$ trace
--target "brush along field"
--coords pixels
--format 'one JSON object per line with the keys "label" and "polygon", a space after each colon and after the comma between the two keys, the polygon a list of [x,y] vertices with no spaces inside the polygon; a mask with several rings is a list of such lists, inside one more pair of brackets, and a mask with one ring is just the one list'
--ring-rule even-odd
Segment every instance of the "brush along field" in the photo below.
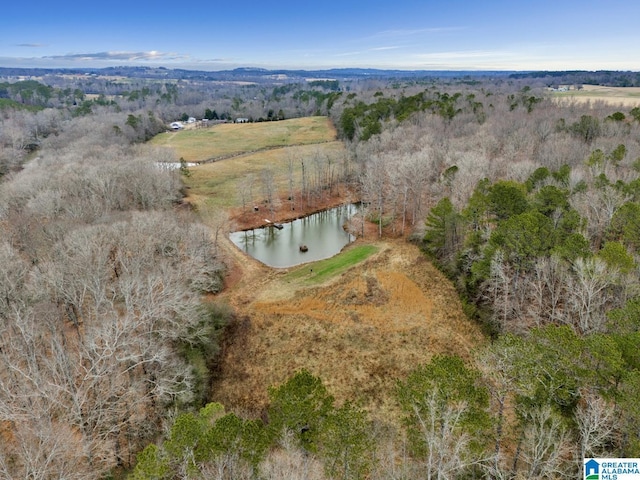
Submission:
{"label": "brush along field", "polygon": [[[292,175],[297,184],[301,175],[301,159],[308,159],[310,164],[315,156],[323,156],[330,159],[338,165],[342,163],[345,156],[344,144],[338,141],[330,141],[319,144],[303,145],[264,150],[253,153],[241,154],[231,158],[189,168],[191,176],[184,182],[188,187],[188,201],[202,209],[231,208],[242,208],[239,192],[242,182],[253,181],[254,198],[261,195],[262,175],[267,168],[272,173],[275,191],[279,192],[280,206],[286,208],[289,178],[289,161],[292,160]],[[248,203],[245,207],[251,212],[253,205]]]}
{"label": "brush along field", "polygon": [[603,102],[611,105],[632,108],[640,105],[640,87],[611,87],[592,85],[584,85],[581,90],[570,90],[566,92],[554,92],[553,95],[556,99],[567,102],[572,101],[587,103]]}
{"label": "brush along field", "polygon": [[[393,393],[397,380],[403,378],[419,364],[427,362],[437,353],[457,354],[466,358],[486,340],[480,329],[466,318],[454,289],[446,278],[429,262],[416,246],[401,239],[378,239],[373,223],[364,235],[334,258],[287,269],[272,269],[255,260],[239,249],[223,234],[219,240],[229,271],[225,288],[217,298],[233,307],[236,315],[222,339],[222,349],[210,400],[222,402],[228,409],[258,416],[267,404],[268,387],[281,384],[302,367],[321,378],[338,402],[348,400],[360,402],[376,418],[383,420],[397,414]],[[199,141],[198,153],[189,158],[183,149],[192,147],[185,140],[173,146],[179,156],[193,160],[220,156],[222,152],[236,152],[232,157],[190,168],[191,175],[184,178],[188,194],[187,201],[195,205],[205,222],[213,222],[216,211],[224,210],[229,218],[228,229],[256,226],[265,218],[263,212],[246,212],[239,207],[237,190],[251,173],[256,179],[255,191],[260,192],[260,172],[267,168],[273,172],[280,205],[273,217],[274,222],[285,220],[292,214],[287,201],[289,159],[303,160],[309,166],[315,157],[332,158],[337,164],[347,158],[343,144],[337,141],[334,128],[325,117],[258,124],[219,125],[227,135],[214,146],[207,147]],[[324,206],[356,200],[348,197],[345,188],[336,188]],[[295,146],[272,148],[280,142]],[[296,216],[309,212],[297,209]]]}

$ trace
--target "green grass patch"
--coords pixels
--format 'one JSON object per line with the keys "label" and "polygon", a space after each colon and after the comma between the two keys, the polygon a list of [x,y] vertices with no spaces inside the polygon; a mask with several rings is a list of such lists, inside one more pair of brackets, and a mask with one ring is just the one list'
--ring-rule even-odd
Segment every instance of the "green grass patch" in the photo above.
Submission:
{"label": "green grass patch", "polygon": [[351,267],[363,261],[378,251],[378,247],[374,245],[359,245],[348,249],[331,258],[311,263],[296,267],[287,273],[284,277],[285,280],[291,282],[298,282],[310,284],[320,284],[342,273]]}

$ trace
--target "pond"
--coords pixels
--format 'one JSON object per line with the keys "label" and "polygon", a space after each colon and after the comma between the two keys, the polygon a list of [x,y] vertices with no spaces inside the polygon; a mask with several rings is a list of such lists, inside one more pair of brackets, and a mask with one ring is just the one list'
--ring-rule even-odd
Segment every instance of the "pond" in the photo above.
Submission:
{"label": "pond", "polygon": [[230,234],[231,241],[242,250],[266,265],[277,268],[284,268],[331,257],[340,252],[344,246],[355,240],[354,236],[345,231],[344,226],[357,209],[355,205],[349,204],[319,212],[288,223],[279,224],[280,228],[273,226],[243,231],[234,232]]}

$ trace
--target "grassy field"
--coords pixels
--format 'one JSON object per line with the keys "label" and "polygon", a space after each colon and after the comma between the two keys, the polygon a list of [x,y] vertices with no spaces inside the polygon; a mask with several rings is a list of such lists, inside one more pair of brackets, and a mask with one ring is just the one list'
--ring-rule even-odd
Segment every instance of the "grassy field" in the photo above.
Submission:
{"label": "grassy field", "polygon": [[571,90],[564,92],[553,92],[553,97],[561,101],[595,102],[597,101],[604,102],[611,105],[618,105],[625,108],[632,108],[640,105],[640,87],[610,87],[591,85],[584,85],[582,89],[578,90]]}
{"label": "grassy field", "polygon": [[163,133],[153,138],[150,143],[154,145],[170,147],[174,149],[178,157],[190,162],[199,162],[216,158],[248,153],[270,148],[283,147],[294,145],[306,145],[332,141],[336,139],[336,133],[335,129],[327,117],[318,116],[292,119],[274,122],[269,122],[234,124],[220,124],[206,128],[195,128]]}
{"label": "grassy field", "polygon": [[276,190],[282,194],[288,190],[289,171],[288,167],[290,158],[294,160],[293,176],[298,184],[301,174],[301,159],[306,159],[311,163],[316,156],[324,156],[338,162],[345,154],[344,145],[338,140],[324,143],[263,150],[255,153],[240,155],[230,159],[200,165],[189,168],[191,175],[185,179],[185,184],[188,188],[188,197],[190,202],[201,208],[228,208],[241,206],[238,191],[240,183],[253,177],[255,197],[260,195],[262,172],[268,169],[272,172]]}
{"label": "grassy field", "polygon": [[221,297],[236,309],[238,321],[231,330],[221,363],[221,374],[213,387],[213,400],[257,416],[266,404],[268,387],[282,383],[298,369],[305,368],[320,377],[339,403],[349,399],[363,406],[378,420],[387,421],[399,414],[393,393],[398,379],[403,378],[417,365],[428,362],[436,353],[457,354],[467,359],[486,339],[479,328],[466,318],[454,287],[426,258],[417,247],[401,239],[379,242],[373,237],[333,258],[278,273],[261,266],[253,275],[246,275]]}
{"label": "grassy field", "polygon": [[[241,200],[238,193],[241,183],[252,183],[251,195],[258,202],[261,195],[263,173],[268,170],[272,176],[277,197],[285,197],[288,193],[290,178],[294,178],[297,187],[301,177],[302,159],[310,169],[316,159],[329,159],[338,165],[345,157],[344,144],[336,139],[336,131],[327,117],[308,117],[281,121],[244,124],[224,124],[202,129],[192,129],[160,134],[150,142],[155,145],[173,148],[177,157],[194,162],[215,158],[223,159],[205,163],[189,168],[190,176],[183,178],[188,194],[188,201],[201,210],[227,209],[241,207]],[[293,171],[289,172],[289,162],[292,161]]]}

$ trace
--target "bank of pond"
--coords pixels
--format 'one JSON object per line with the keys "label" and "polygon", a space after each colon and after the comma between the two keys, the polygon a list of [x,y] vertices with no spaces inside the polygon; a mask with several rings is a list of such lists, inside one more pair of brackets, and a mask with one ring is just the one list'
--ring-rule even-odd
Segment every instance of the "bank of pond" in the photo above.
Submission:
{"label": "bank of pond", "polygon": [[275,268],[286,268],[331,257],[337,254],[347,245],[355,240],[354,236],[348,232],[346,228],[349,224],[358,207],[354,204],[346,204],[319,212],[310,215],[290,222],[275,225],[271,223],[259,228],[234,232],[230,234],[231,241],[239,248],[266,265]]}

